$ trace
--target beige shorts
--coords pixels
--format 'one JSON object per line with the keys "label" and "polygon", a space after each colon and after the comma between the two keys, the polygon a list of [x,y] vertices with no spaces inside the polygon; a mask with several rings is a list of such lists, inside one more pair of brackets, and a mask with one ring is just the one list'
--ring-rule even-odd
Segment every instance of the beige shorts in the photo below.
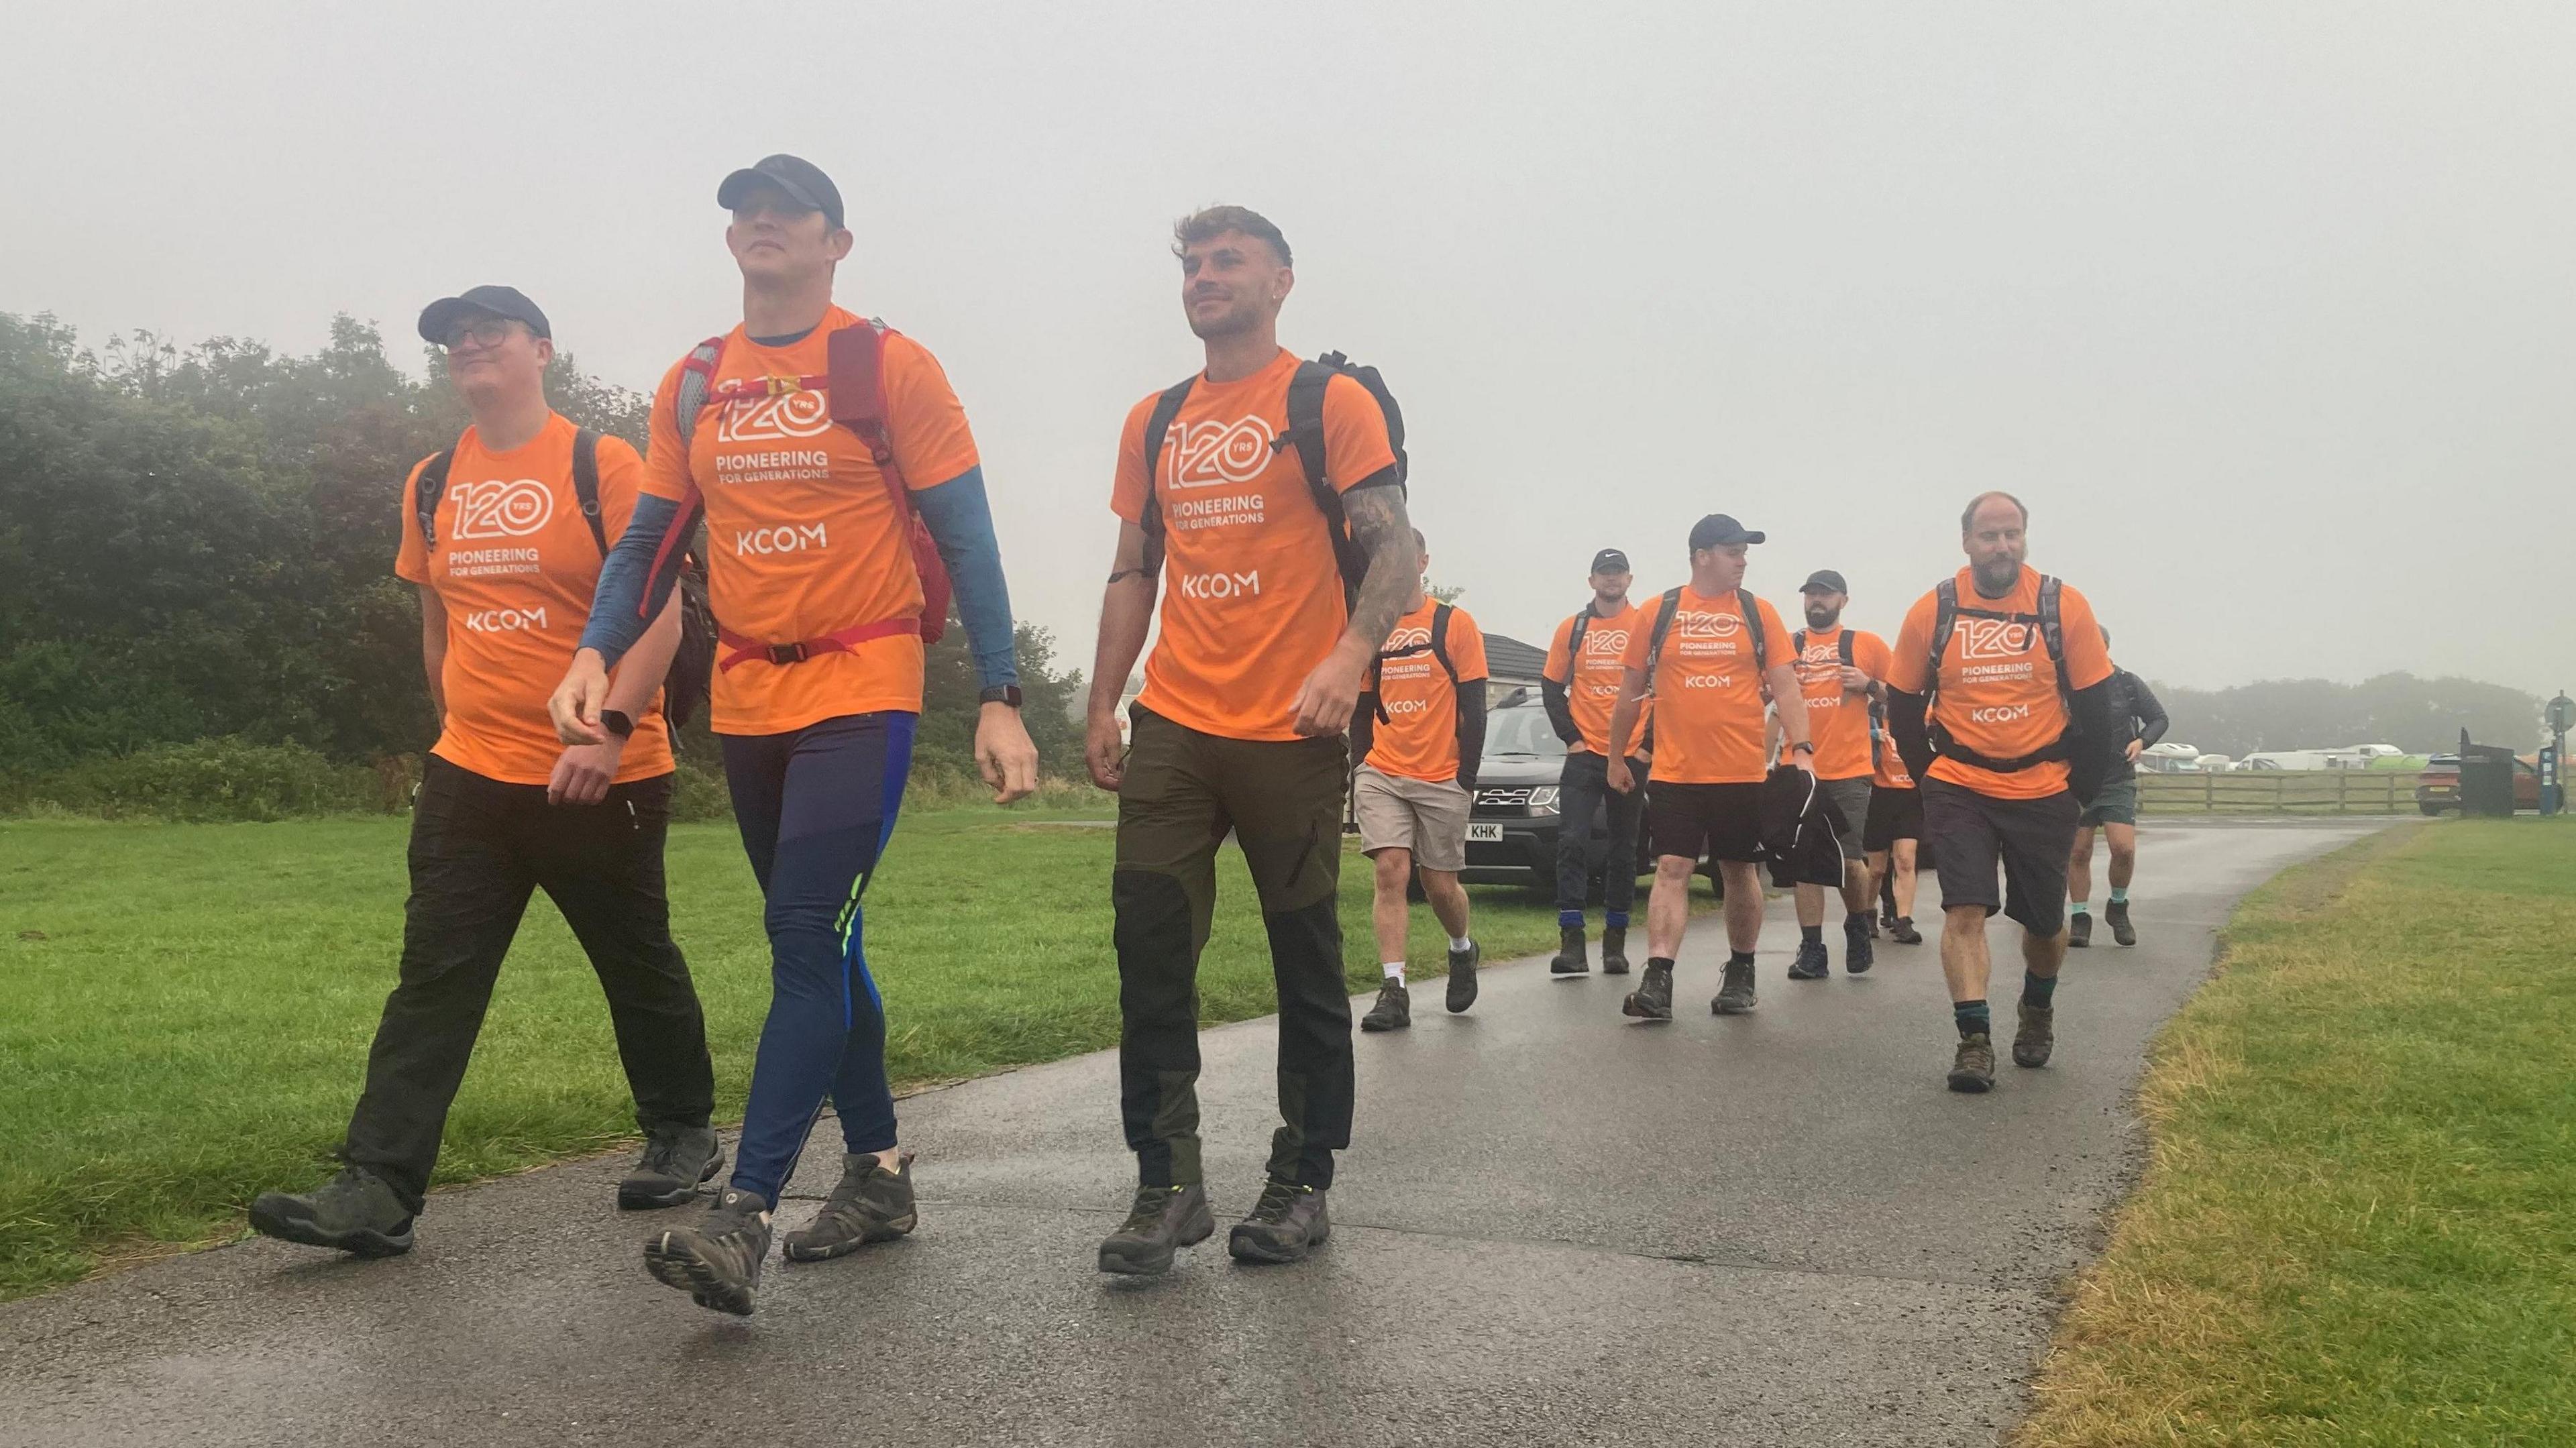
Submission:
{"label": "beige shorts", "polygon": [[1471,792],[1451,781],[1433,782],[1389,775],[1365,766],[1358,770],[1354,782],[1355,813],[1365,854],[1396,847],[1411,850],[1418,868],[1451,873],[1462,871],[1465,863],[1465,835],[1472,804]]}

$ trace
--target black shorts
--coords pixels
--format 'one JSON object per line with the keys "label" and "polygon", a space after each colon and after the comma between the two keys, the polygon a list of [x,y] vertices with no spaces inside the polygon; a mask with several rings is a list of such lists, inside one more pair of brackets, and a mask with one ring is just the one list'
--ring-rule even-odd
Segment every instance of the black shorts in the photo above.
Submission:
{"label": "black shorts", "polygon": [[1916,788],[1895,788],[1873,785],[1863,832],[1863,848],[1868,852],[1887,851],[1898,840],[1919,840],[1923,832],[1923,808],[1921,791]]}
{"label": "black shorts", "polygon": [[1762,854],[1761,783],[1680,783],[1658,780],[1649,782],[1647,813],[1652,850],[1657,857],[1679,856],[1697,860],[1704,854],[1713,861],[1753,862]]}
{"label": "black shorts", "polygon": [[[1934,855],[1944,909],[1981,904],[1989,916],[1999,910],[2035,936],[2052,937],[2063,929],[2069,860],[2081,809],[2070,791],[2030,800],[1997,799],[1936,778],[1921,784],[1925,839]],[[1998,864],[2004,877],[2000,897],[1997,888]]]}

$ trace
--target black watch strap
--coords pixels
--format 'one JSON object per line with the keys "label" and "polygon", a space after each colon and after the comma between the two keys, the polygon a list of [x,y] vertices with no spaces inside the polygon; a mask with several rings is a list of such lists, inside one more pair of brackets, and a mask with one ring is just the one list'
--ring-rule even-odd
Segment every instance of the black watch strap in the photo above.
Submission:
{"label": "black watch strap", "polygon": [[1015,709],[1023,708],[1023,694],[1018,685],[1003,685],[984,688],[979,695],[979,703],[1004,703]]}
{"label": "black watch strap", "polygon": [[608,733],[621,738],[632,736],[635,726],[633,719],[622,711],[603,709],[600,714],[601,723]]}

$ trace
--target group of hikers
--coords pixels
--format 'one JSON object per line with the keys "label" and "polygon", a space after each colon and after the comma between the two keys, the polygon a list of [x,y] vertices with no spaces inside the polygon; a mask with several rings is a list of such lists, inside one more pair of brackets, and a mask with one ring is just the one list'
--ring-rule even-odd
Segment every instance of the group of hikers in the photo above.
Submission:
{"label": "group of hikers", "polygon": [[[716,195],[743,284],[742,321],[674,364],[653,395],[647,451],[575,426],[546,400],[551,324],[524,293],[487,285],[430,303],[420,317],[474,423],[404,480],[397,574],[419,586],[424,666],[442,725],[414,804],[402,955],[333,1178],[311,1193],[263,1193],[248,1214],[265,1235],[371,1256],[405,1252],[500,965],[535,889],[555,900],[601,978],[646,1145],[616,1193],[621,1208],[673,1208],[714,1190],[705,1214],[643,1243],[650,1275],[712,1310],[751,1312],[786,1186],[825,1106],[838,1115],[843,1169],[819,1211],[779,1243],[789,1261],[828,1260],[915,1230],[914,1183],[885,1068],[886,1012],[865,951],[865,892],[897,821],[922,702],[924,653],[955,610],[982,685],[973,755],[997,802],[1033,793],[1040,762],[1022,721],[1011,608],[974,435],[938,361],[919,342],[834,304],[835,269],[853,246],[838,188],[811,162],[776,154],[724,177]],[[1183,308],[1205,368],[1136,402],[1122,428],[1109,503],[1118,520],[1086,710],[1086,770],[1119,803],[1111,890],[1120,991],[1120,1111],[1139,1177],[1126,1219],[1098,1247],[1101,1271],[1157,1274],[1216,1228],[1200,1160],[1196,967],[1213,919],[1217,849],[1231,835],[1250,867],[1278,982],[1278,1125],[1259,1197],[1226,1240],[1238,1261],[1295,1262],[1328,1239],[1335,1156],[1351,1142],[1355,1057],[1337,895],[1346,801],[1376,870],[1375,934],[1386,982],[1364,1025],[1406,1026],[1406,891],[1417,879],[1448,939],[1448,1009],[1472,1005],[1479,957],[1458,879],[1485,725],[1484,644],[1472,618],[1423,592],[1427,548],[1408,517],[1402,417],[1376,373],[1333,354],[1303,362],[1276,339],[1294,277],[1288,241],[1257,212],[1218,205],[1175,226]],[[1950,1086],[1980,1092],[1993,1084],[1984,919],[1999,907],[2025,931],[2018,1062],[2045,1062],[2080,798],[2114,831],[2134,819],[2108,793],[2129,709],[2085,598],[2023,564],[2027,510],[1990,492],[1962,518],[1969,566],[1914,605],[1894,647],[1842,628],[1843,579],[1815,574],[1798,634],[1741,586],[1756,532],[1713,514],[1689,534],[1690,583],[1635,608],[1623,553],[1595,559],[1593,605],[1559,631],[1549,670],[1570,849],[1601,805],[1612,821],[1604,970],[1621,972],[1639,810],[1655,853],[1646,968],[1625,1012],[1667,1020],[1691,874],[1712,859],[1724,883],[1731,954],[1716,1009],[1750,1009],[1767,802],[1813,781],[1791,813],[1829,821],[1851,971],[1866,969],[1873,857],[1910,917],[1909,836],[1929,845],[1944,891],[1943,955],[1959,1038]],[[700,1004],[670,926],[662,863],[674,772],[669,715],[691,708],[703,681],[737,824],[764,898],[774,986],[729,1176]],[[1581,859],[1561,867],[1562,972],[1588,970]],[[1799,975],[1825,974],[1821,888],[1801,888]],[[2127,935],[2123,835],[2113,834],[2113,925]],[[1120,693],[1160,621],[1123,729]]]}

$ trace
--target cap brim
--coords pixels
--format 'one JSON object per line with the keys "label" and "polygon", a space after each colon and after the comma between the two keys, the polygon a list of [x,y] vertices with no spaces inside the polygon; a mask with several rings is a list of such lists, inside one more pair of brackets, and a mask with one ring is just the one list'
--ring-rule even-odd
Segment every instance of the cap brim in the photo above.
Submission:
{"label": "cap brim", "polygon": [[756,168],[742,168],[728,175],[720,185],[717,198],[720,207],[727,210],[735,210],[745,191],[754,184],[764,183],[776,188],[809,211],[822,212],[826,209],[817,198],[795,183]]}
{"label": "cap brim", "polygon": [[423,340],[435,346],[444,346],[448,334],[456,322],[472,315],[501,317],[505,320],[518,320],[461,297],[451,296],[432,302],[420,315],[418,330]]}

